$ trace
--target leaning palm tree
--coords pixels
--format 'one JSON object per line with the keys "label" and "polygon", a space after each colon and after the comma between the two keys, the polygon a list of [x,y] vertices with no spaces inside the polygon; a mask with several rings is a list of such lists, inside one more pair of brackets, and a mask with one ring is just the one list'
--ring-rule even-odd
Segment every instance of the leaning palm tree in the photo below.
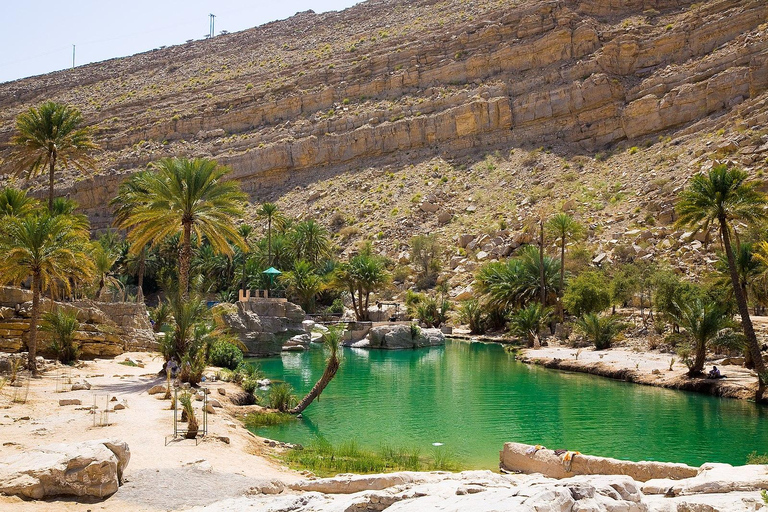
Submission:
{"label": "leaning palm tree", "polygon": [[560,241],[560,273],[558,291],[558,311],[561,323],[564,321],[564,309],[562,303],[562,297],[564,290],[565,258],[565,250],[568,237],[574,237],[578,235],[582,232],[582,226],[572,217],[566,213],[558,213],[549,219],[546,225],[548,230],[554,234]]}
{"label": "leaning palm tree", "polygon": [[741,318],[747,346],[758,374],[758,385],[756,400],[761,401],[768,377],[751,320],[746,299],[741,286],[731,241],[732,224],[736,221],[755,223],[766,219],[765,207],[768,203],[766,196],[758,191],[755,183],[747,182],[747,173],[742,170],[729,167],[725,165],[717,165],[706,174],[699,174],[691,178],[689,185],[682,193],[677,209],[680,216],[678,222],[682,226],[693,226],[699,229],[708,229],[712,223],[717,225],[728,265],[733,291]]}
{"label": "leaning palm tree", "polygon": [[41,213],[19,218],[8,218],[0,236],[0,251],[4,256],[0,262],[0,282],[19,285],[31,278],[31,288],[33,295],[28,344],[29,352],[29,367],[33,374],[37,372],[35,363],[37,344],[38,323],[40,316],[40,297],[45,290],[55,294],[60,290],[70,292],[72,281],[85,281],[93,274],[93,264],[86,252],[88,245],[88,231],[81,228],[80,224],[63,215],[51,216],[47,213]]}
{"label": "leaning palm tree", "polygon": [[67,166],[72,165],[81,171],[94,166],[94,161],[87,153],[92,150],[98,146],[93,142],[90,127],[82,127],[83,121],[82,114],[76,107],[48,101],[23,113],[16,118],[16,134],[11,138],[11,143],[15,148],[11,161],[17,175],[24,174],[29,178],[42,174],[47,168],[49,175],[49,192],[48,197],[49,209],[53,210],[54,186],[54,176],[57,163]]}
{"label": "leaning palm tree", "polygon": [[716,337],[719,331],[727,325],[729,319],[720,304],[695,298],[685,302],[675,302],[674,305],[677,312],[672,315],[676,323],[680,325],[691,340],[693,346],[694,358],[690,363],[686,362],[689,367],[689,376],[701,375],[705,361],[707,344]]}
{"label": "leaning palm tree", "polygon": [[182,298],[188,298],[193,234],[198,242],[206,238],[215,251],[231,257],[233,253],[231,243],[247,251],[247,246],[238,232],[235,218],[241,216],[246,198],[236,183],[223,180],[230,170],[211,160],[176,158],[161,160],[153,165],[155,172],[146,174],[137,191],[136,204],[126,215],[120,226],[129,230],[128,238],[132,245],[131,249],[135,254],[148,245],[155,246],[171,235],[180,235],[178,283]]}
{"label": "leaning palm tree", "polygon": [[307,395],[293,408],[288,411],[291,414],[300,414],[319,396],[335,376],[340,366],[338,355],[339,346],[343,335],[343,327],[331,327],[324,333],[323,337],[325,347],[331,352],[326,362],[326,367],[319,381],[313,387]]}

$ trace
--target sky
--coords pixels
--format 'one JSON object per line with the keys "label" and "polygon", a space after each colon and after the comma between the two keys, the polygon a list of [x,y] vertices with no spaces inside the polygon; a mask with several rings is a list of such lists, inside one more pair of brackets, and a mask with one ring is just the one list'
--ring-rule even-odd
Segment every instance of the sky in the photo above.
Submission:
{"label": "sky", "polygon": [[203,39],[210,31],[210,14],[214,14],[215,35],[224,30],[234,32],[257,26],[272,21],[289,17],[298,12],[311,9],[318,13],[344,9],[357,3],[361,0],[200,0],[51,0],[19,0],[3,2],[3,18],[6,23],[0,34],[0,83],[72,67],[74,44],[76,66],[139,53],[163,46],[180,44],[190,39]]}

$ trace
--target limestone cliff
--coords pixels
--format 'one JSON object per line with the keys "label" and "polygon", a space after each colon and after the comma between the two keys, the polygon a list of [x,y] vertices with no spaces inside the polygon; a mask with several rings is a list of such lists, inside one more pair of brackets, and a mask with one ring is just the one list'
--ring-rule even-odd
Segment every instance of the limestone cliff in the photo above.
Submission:
{"label": "limestone cliff", "polygon": [[624,140],[648,140],[671,129],[683,132],[710,118],[738,111],[755,123],[766,122],[765,92],[768,88],[768,4],[760,0],[716,0],[697,4],[687,0],[531,0],[514,2],[442,0],[370,0],[342,12],[317,15],[309,11],[285,20],[240,32],[0,85],[0,147],[9,141],[15,115],[32,105],[49,98],[77,104],[96,125],[100,146],[98,174],[86,178],[63,174],[59,185],[84,207],[96,229],[109,226],[108,203],[124,176],[163,156],[182,154],[213,157],[229,165],[254,199],[312,182],[319,169],[358,169],[383,162],[421,161],[436,155],[448,157],[496,148],[555,145],[573,153],[596,150]]}

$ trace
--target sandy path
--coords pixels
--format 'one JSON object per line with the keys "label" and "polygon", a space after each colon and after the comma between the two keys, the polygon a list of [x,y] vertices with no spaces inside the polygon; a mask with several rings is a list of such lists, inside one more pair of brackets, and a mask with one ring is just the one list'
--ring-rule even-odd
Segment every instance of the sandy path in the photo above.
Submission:
{"label": "sandy path", "polygon": [[[0,497],[0,511],[84,511],[88,510],[143,511],[180,510],[243,494],[266,479],[278,479],[284,482],[298,480],[301,476],[260,455],[263,443],[248,432],[221,409],[208,415],[209,435],[196,447],[194,440],[178,440],[166,444],[166,437],[173,434],[173,419],[168,402],[146,394],[149,387],[165,382],[155,376],[162,366],[162,361],[154,355],[145,353],[132,353],[110,360],[90,361],[71,371],[73,380],[86,379],[92,386],[91,390],[56,393],[56,377],[61,371],[49,372],[40,379],[32,379],[26,404],[11,404],[11,388],[6,387],[0,396],[0,458],[16,453],[24,449],[45,444],[108,438],[114,438],[126,441],[131,449],[131,459],[125,474],[125,483],[111,498],[82,505],[69,499],[59,499],[40,502],[26,502],[14,497]],[[110,414],[110,426],[93,426],[94,416],[86,409],[94,404],[94,395],[106,393],[118,398],[117,403],[125,403],[128,408]],[[212,390],[211,394],[225,404],[229,401],[218,395],[217,388],[224,387],[230,393],[239,389],[234,385],[216,382],[207,384]],[[127,357],[143,361],[145,369],[117,364]],[[79,398],[83,406],[58,406],[58,400],[65,398]],[[229,445],[219,437],[229,437]]]}

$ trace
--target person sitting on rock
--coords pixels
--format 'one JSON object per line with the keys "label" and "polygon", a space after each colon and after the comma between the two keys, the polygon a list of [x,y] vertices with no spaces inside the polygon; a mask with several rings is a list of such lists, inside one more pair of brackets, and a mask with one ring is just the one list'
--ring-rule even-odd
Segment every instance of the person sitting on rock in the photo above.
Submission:
{"label": "person sitting on rock", "polygon": [[719,370],[716,366],[713,366],[712,370],[708,373],[708,378],[711,379],[717,379],[721,378],[721,374]]}

